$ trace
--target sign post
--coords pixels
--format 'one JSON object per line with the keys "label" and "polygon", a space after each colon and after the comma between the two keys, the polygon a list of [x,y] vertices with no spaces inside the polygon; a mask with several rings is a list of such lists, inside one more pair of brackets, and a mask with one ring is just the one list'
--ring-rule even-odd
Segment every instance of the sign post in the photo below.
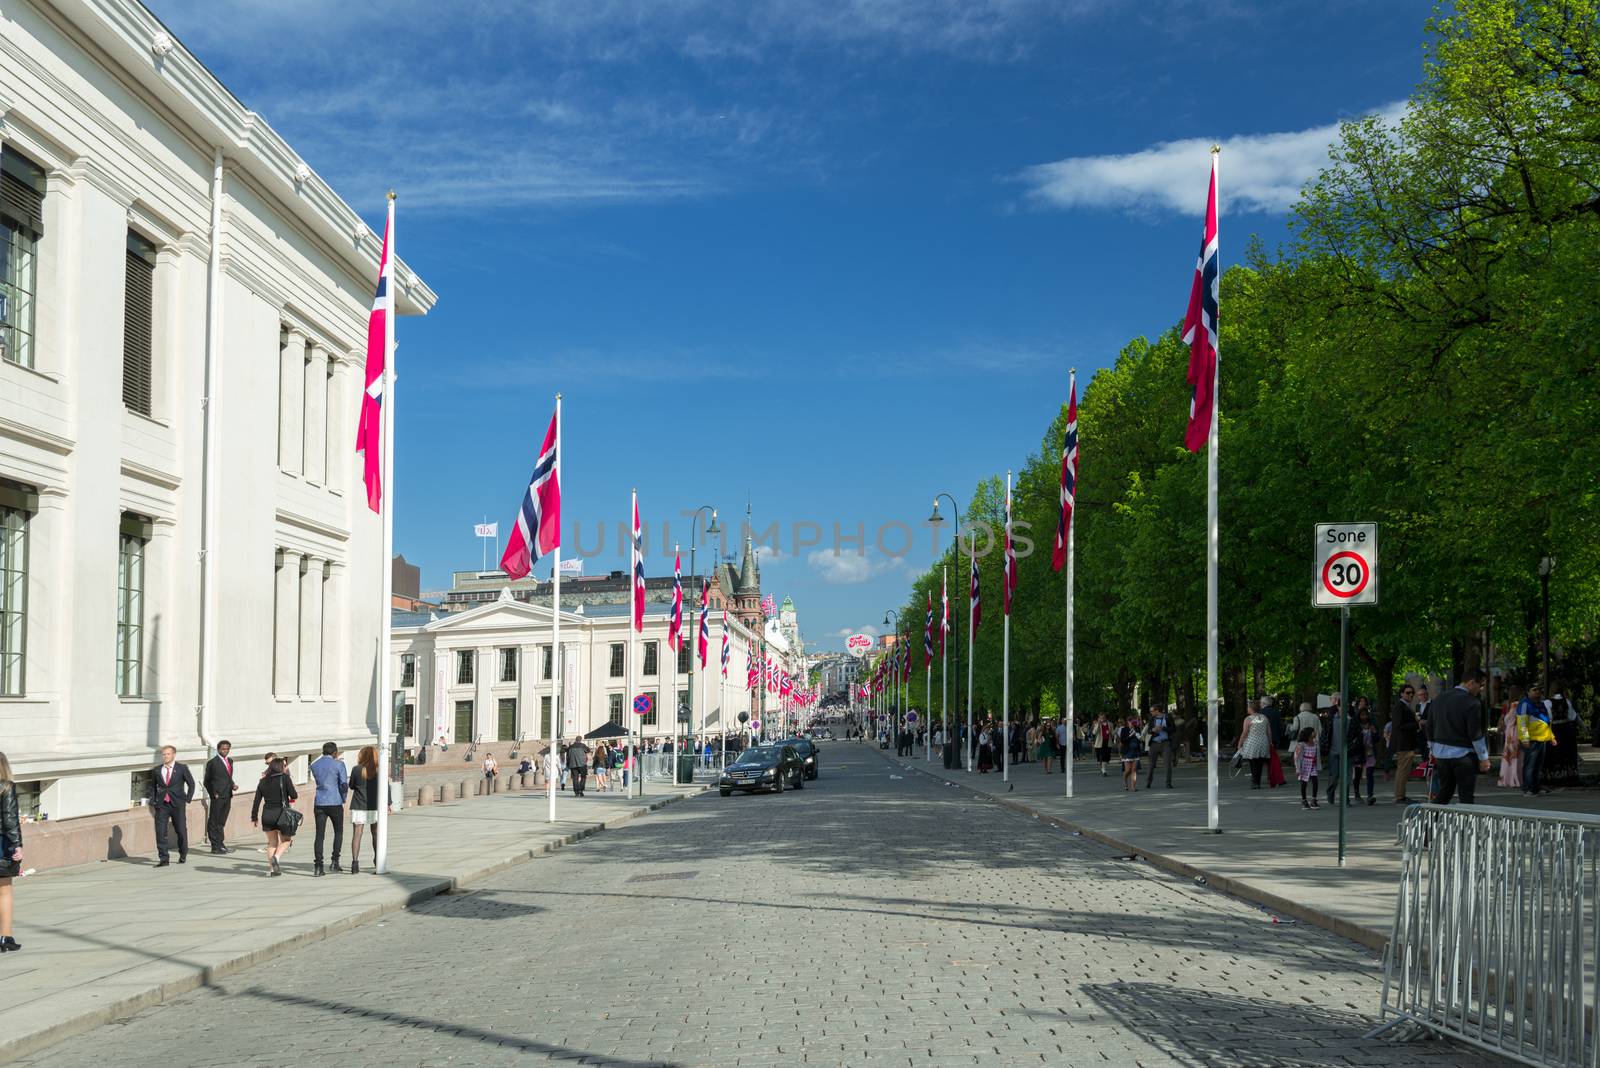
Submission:
{"label": "sign post", "polygon": [[1350,607],[1357,604],[1373,605],[1378,603],[1377,563],[1377,526],[1372,523],[1318,524],[1315,529],[1313,605],[1320,607],[1338,607],[1340,611],[1339,701],[1332,751],[1336,754],[1338,771],[1338,865],[1345,866],[1350,774],[1347,743],[1349,698],[1348,689],[1348,654]]}

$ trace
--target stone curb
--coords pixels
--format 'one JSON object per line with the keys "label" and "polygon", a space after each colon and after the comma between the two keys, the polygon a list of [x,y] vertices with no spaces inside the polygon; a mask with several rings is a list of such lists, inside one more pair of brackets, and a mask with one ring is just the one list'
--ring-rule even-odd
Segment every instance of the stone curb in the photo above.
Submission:
{"label": "stone curb", "polygon": [[175,979],[155,984],[150,988],[19,1034],[13,1030],[0,1039],[0,1064],[6,1064],[38,1052],[65,1039],[127,1017],[307,945],[354,928],[388,914],[408,908],[592,836],[604,830],[612,830],[673,803],[701,795],[712,787],[702,785],[699,789],[650,801],[594,824],[463,873],[430,881],[414,888],[394,900],[374,904],[321,925],[238,954]]}
{"label": "stone curb", "polygon": [[1388,946],[1390,934],[1363,926],[1294,901],[1235,878],[1202,868],[1033,807],[1022,801],[994,794],[929,769],[905,764],[873,747],[868,751],[895,766],[906,767],[928,777],[947,782],[1008,809],[1075,833],[1126,854],[1134,854],[1156,867],[1192,880],[1203,878],[1207,887],[1262,907],[1273,913],[1317,926],[1382,955]]}

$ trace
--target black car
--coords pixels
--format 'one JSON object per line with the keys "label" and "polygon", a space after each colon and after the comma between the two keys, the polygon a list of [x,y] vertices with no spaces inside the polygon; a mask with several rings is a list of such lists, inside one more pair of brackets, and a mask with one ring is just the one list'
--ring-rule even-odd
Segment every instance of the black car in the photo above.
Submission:
{"label": "black car", "polygon": [[782,740],[774,744],[793,746],[804,764],[806,780],[815,780],[819,777],[820,765],[820,753],[813,741],[804,737],[795,737]]}
{"label": "black car", "polygon": [[736,789],[748,791],[767,790],[781,793],[786,786],[798,789],[803,788],[806,776],[804,762],[792,744],[764,744],[747,749],[722,771],[719,782],[720,796],[727,797]]}

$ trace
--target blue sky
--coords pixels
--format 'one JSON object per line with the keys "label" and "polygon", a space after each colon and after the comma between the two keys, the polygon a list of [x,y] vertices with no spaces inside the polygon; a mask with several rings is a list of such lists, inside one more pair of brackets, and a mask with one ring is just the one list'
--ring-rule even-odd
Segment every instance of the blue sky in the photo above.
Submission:
{"label": "blue sky", "polygon": [[[749,492],[758,529],[778,521],[785,538],[763,569],[767,592],[792,595],[810,643],[839,647],[842,634],[879,621],[928,552],[899,561],[877,553],[793,552],[791,524],[920,524],[939,490],[965,501],[978,480],[1024,462],[1063,399],[1068,366],[1087,378],[1132,337],[1170,327],[1186,306],[1211,140],[1223,142],[1223,260],[1238,259],[1251,233],[1283,243],[1286,205],[1323,158],[1338,119],[1395,108],[1419,78],[1426,1],[844,0],[623,2],[619,0],[395,0],[379,6],[288,0],[154,0],[153,9],[245,103],[260,113],[379,230],[384,189],[400,191],[399,252],[441,295],[432,315],[400,324],[397,548],[422,566],[425,590],[481,560],[472,522],[511,519],[558,389],[565,395],[564,507],[567,524],[623,523],[635,485],[646,521],[687,530],[680,512],[708,502],[739,519]],[[622,566],[614,533],[589,572]]]}

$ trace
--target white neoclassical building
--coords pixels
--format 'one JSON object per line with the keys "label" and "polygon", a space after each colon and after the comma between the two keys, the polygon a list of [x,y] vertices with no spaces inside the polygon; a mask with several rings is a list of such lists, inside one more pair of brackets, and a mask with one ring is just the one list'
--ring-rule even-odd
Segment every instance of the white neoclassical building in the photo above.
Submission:
{"label": "white neoclassical building", "polygon": [[[692,704],[691,730],[697,735],[739,731],[741,711],[759,721],[765,713],[775,731],[782,727],[779,696],[745,686],[752,645],[759,656],[761,640],[729,612],[730,661],[725,682],[721,670],[722,612],[711,612],[707,668],[702,672],[695,657],[691,703],[690,659],[695,646],[691,610],[685,607],[684,625],[688,638],[676,659],[668,645],[669,605],[648,602],[643,633],[632,633],[628,605],[589,604],[561,615],[564,683],[560,702],[553,699],[552,609],[514,599],[508,590],[496,601],[462,612],[439,616],[396,612],[393,630],[393,672],[405,696],[404,728],[408,747],[507,743],[587,733],[608,721],[642,729],[646,738],[671,736],[673,708]],[[654,711],[643,717],[634,716],[630,694],[648,694]]]}
{"label": "white neoclassical building", "polygon": [[[0,743],[23,787],[24,808],[57,820],[128,811],[164,742],[194,764],[225,737],[244,762],[270,749],[304,754],[329,738],[350,746],[373,737],[383,558],[379,522],[365,507],[351,445],[380,240],[261,117],[247,109],[136,0],[12,0],[0,12],[0,615]],[[397,299],[402,314],[425,314],[435,296],[404,264],[396,264]],[[375,209],[384,190],[364,190]]]}

